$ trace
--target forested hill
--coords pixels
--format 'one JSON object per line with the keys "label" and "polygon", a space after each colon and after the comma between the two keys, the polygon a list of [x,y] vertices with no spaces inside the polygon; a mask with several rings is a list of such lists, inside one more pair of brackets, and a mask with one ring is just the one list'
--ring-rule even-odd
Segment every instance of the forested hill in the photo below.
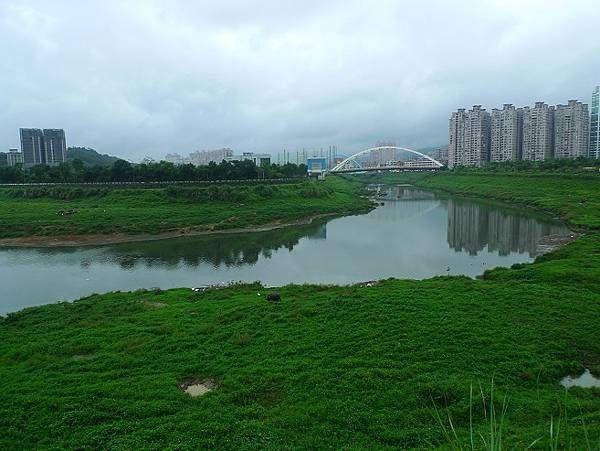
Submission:
{"label": "forested hill", "polygon": [[72,161],[78,159],[82,161],[85,165],[90,166],[110,166],[119,159],[119,158],[105,154],[100,154],[95,150],[90,148],[80,147],[69,147],[67,150],[67,161]]}

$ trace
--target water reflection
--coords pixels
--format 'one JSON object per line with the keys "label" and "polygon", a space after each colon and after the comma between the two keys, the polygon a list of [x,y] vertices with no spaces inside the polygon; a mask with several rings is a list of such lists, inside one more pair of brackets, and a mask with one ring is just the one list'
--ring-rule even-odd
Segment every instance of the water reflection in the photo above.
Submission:
{"label": "water reflection", "polygon": [[450,247],[458,252],[466,251],[471,255],[476,255],[487,247],[488,251],[497,252],[502,256],[508,256],[511,252],[526,253],[531,257],[537,256],[537,249],[541,239],[546,236],[565,234],[565,229],[563,225],[544,222],[540,222],[538,218],[513,211],[482,203],[476,203],[450,198],[447,202],[448,214],[448,221],[447,240]]}
{"label": "water reflection", "polygon": [[[394,186],[373,185],[369,188],[375,192],[378,199],[403,202],[418,201],[420,208],[417,214],[425,214],[431,207],[435,208],[441,202],[447,210],[447,240],[449,247],[457,252],[466,252],[470,255],[477,255],[485,249],[491,252],[496,252],[501,256],[507,256],[511,253],[525,253],[534,258],[538,253],[538,246],[542,238],[549,236],[564,235],[569,231],[560,223],[548,222],[548,218],[544,218],[531,212],[504,207],[494,204],[444,196],[434,192],[403,185]],[[425,201],[438,201],[433,203]]]}
{"label": "water reflection", "polygon": [[153,287],[190,287],[233,280],[260,281],[267,285],[280,285],[290,283],[332,283],[343,284],[388,277],[421,279],[438,275],[480,275],[485,269],[530,261],[540,241],[549,234],[564,235],[569,232],[565,227],[526,211],[502,208],[496,205],[438,195],[427,191],[400,186],[391,188],[374,187],[373,194],[383,204],[368,214],[318,221],[312,224],[257,233],[188,237],[165,240],[94,247],[31,249],[0,249],[0,314],[27,306],[81,297],[91,293]]}
{"label": "water reflection", "polygon": [[271,258],[274,252],[280,249],[286,249],[291,252],[302,238],[315,239],[326,239],[326,224],[323,220],[313,224],[256,233],[193,237],[182,240],[157,241],[153,242],[124,244],[113,248],[108,258],[116,258],[131,267],[142,262],[148,266],[161,265],[169,267],[175,267],[181,264],[189,266],[198,266],[202,264],[209,264],[214,267],[233,267],[256,264],[260,258]]}
{"label": "water reflection", "polygon": [[[211,235],[175,239],[129,243],[97,248],[101,252],[94,252],[82,258],[80,264],[83,269],[89,268],[93,263],[109,263],[118,264],[123,270],[130,270],[140,266],[149,268],[156,267],[175,268],[181,265],[196,266],[207,264],[215,268],[222,267],[233,267],[256,264],[261,258],[270,258],[275,251],[283,248],[291,252],[303,237],[312,240],[325,240],[327,236],[326,220],[319,220],[310,224],[256,233]],[[48,256],[80,252],[80,248],[47,248],[35,251]]]}
{"label": "water reflection", "polygon": [[600,378],[596,377],[586,368],[584,372],[580,376],[576,377],[567,376],[562,379],[560,383],[563,387],[568,388],[574,387],[591,388],[600,388]]}

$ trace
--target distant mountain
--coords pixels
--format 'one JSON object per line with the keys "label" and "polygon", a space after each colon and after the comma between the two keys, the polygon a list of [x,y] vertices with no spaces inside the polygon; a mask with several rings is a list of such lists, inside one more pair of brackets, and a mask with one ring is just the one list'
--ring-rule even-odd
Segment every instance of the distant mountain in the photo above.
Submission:
{"label": "distant mountain", "polygon": [[96,165],[105,166],[109,166],[116,162],[119,158],[112,156],[98,153],[96,150],[90,148],[80,147],[69,147],[67,150],[67,161],[71,161],[77,159],[81,160],[85,165],[92,166]]}

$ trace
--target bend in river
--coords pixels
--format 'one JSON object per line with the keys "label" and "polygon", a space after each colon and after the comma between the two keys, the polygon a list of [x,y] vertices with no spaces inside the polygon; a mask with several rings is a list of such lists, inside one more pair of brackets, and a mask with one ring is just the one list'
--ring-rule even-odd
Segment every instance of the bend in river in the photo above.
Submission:
{"label": "bend in river", "polygon": [[260,281],[266,285],[282,285],[290,283],[324,283],[345,284],[390,277],[422,279],[438,275],[459,275],[476,276],[493,267],[532,261],[539,251],[541,242],[549,237],[570,235],[567,226],[527,210],[508,208],[495,204],[436,194],[415,188],[399,187],[375,187],[381,205],[368,214],[316,221],[311,224],[264,232],[179,238],[164,240],[92,247],[66,248],[22,248],[0,249],[0,287],[0,315],[30,306],[75,299],[94,293],[156,287],[164,288],[189,287],[233,281]]}

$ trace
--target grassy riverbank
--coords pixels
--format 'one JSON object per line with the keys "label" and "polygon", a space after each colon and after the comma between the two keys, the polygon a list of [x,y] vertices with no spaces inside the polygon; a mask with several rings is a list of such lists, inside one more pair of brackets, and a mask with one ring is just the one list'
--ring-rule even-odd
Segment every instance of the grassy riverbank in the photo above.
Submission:
{"label": "grassy riverbank", "polygon": [[392,173],[364,175],[356,178],[364,183],[409,183],[420,187],[444,191],[455,194],[477,197],[484,197],[535,208],[560,217],[573,226],[585,228],[600,229],[600,174],[545,173],[499,172],[482,171],[478,172],[455,174],[450,172],[428,173]]}
{"label": "grassy riverbank", "polygon": [[[546,209],[590,230],[583,238],[539,259],[533,264],[489,271],[481,281],[449,276],[420,281],[387,280],[372,286],[331,287],[289,286],[281,288],[282,303],[270,304],[263,299],[267,291],[256,284],[198,293],[185,289],[97,295],[73,303],[32,308],[0,320],[0,448],[39,447],[74,448],[217,448],[228,449],[351,448],[355,449],[429,447],[490,449],[559,448],[583,449],[600,447],[600,389],[571,388],[567,393],[558,383],[565,374],[579,375],[585,367],[600,375],[600,341],[597,334],[600,315],[600,209],[584,208],[572,200],[575,192],[590,205],[598,205],[600,193],[596,179],[581,181],[574,191],[545,178],[455,178],[450,174],[411,178],[421,186],[512,200]],[[177,385],[193,379],[212,378],[219,387],[201,398],[188,398]]]}
{"label": "grassy riverbank", "polygon": [[309,182],[275,185],[188,187],[177,187],[138,189],[34,187],[30,188],[10,188],[0,189],[0,239],[40,237],[69,239],[85,236],[101,236],[160,234],[174,232],[178,234],[247,228],[291,222],[305,218],[329,213],[346,214],[369,209],[369,202],[355,195],[360,184],[341,178],[331,178],[324,183]]}

